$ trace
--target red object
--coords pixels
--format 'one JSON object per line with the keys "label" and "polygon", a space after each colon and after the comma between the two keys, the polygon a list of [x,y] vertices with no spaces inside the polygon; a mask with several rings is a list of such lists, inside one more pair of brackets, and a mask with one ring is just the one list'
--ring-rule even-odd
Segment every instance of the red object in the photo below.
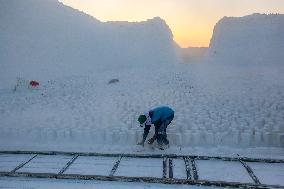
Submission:
{"label": "red object", "polygon": [[30,86],[35,87],[39,86],[39,82],[33,80],[31,81],[30,82]]}

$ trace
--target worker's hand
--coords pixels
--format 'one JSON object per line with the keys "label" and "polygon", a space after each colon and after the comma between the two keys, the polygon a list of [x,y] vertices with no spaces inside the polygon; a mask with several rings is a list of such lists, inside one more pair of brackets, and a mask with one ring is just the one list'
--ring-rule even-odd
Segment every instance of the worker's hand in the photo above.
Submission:
{"label": "worker's hand", "polygon": [[137,145],[140,145],[144,147],[144,142],[140,141],[142,142],[138,142]]}
{"label": "worker's hand", "polygon": [[155,140],[154,136],[153,138],[151,138],[148,140],[148,144],[153,144],[153,143]]}

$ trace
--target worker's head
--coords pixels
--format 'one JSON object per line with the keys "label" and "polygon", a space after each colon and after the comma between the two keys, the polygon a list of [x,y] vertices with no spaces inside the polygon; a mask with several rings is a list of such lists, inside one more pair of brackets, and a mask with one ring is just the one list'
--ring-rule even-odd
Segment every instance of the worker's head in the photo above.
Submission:
{"label": "worker's head", "polygon": [[138,117],[138,121],[140,124],[140,126],[145,123],[146,120],[146,116],[142,114]]}

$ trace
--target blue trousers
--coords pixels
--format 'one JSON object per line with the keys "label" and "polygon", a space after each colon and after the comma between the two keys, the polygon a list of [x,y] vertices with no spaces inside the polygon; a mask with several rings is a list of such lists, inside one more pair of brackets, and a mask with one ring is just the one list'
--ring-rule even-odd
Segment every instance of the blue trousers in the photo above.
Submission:
{"label": "blue trousers", "polygon": [[157,143],[160,145],[168,145],[169,143],[168,139],[167,138],[166,130],[168,125],[170,124],[174,117],[174,115],[173,115],[169,117],[163,121],[162,121],[160,125],[157,129],[158,129],[157,132]]}

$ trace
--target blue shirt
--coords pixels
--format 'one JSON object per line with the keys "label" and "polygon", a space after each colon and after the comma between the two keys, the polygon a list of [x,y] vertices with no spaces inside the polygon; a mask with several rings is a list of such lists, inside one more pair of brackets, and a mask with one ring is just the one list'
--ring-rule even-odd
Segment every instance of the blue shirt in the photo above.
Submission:
{"label": "blue shirt", "polygon": [[151,110],[153,115],[152,114],[151,122],[154,123],[160,119],[162,123],[164,121],[169,117],[174,115],[174,111],[170,108],[166,106],[161,106],[156,108],[155,108]]}

